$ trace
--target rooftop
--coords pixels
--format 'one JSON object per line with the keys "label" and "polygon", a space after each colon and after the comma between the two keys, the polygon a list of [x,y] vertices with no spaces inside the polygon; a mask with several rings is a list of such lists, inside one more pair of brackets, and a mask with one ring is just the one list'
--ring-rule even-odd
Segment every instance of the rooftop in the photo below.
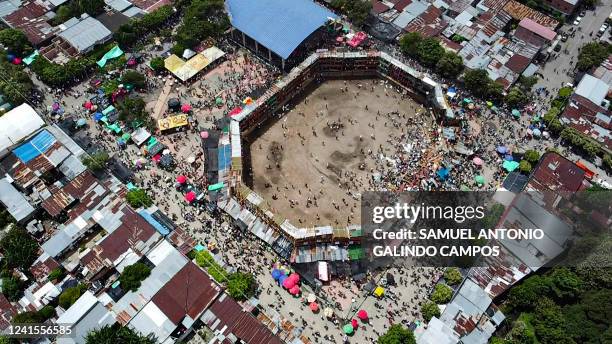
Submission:
{"label": "rooftop", "polygon": [[575,90],[575,94],[577,94],[586,98],[595,104],[601,106],[604,99],[607,97],[610,86],[606,83],[600,79],[588,74],[585,74]]}
{"label": "rooftop", "polygon": [[44,122],[42,119],[30,105],[24,103],[20,106],[16,107],[0,117],[0,156],[6,154],[10,148],[17,144],[43,126]]}
{"label": "rooftop", "polygon": [[328,19],[337,17],[334,13],[310,0],[295,0],[291,1],[277,0],[261,0],[257,1],[245,0],[226,0],[226,6],[233,26],[284,59],[287,59],[296,48],[311,34],[326,23]]}
{"label": "rooftop", "polygon": [[95,45],[103,42],[110,38],[112,33],[101,22],[96,19],[84,14],[80,20],[73,18],[65,23],[64,23],[67,27],[61,31],[58,35],[68,42],[81,53],[85,52]]}
{"label": "rooftop", "polygon": [[553,40],[556,36],[556,32],[551,29],[540,24],[533,20],[528,18],[524,18],[519,22],[519,26],[528,30],[548,40]]}

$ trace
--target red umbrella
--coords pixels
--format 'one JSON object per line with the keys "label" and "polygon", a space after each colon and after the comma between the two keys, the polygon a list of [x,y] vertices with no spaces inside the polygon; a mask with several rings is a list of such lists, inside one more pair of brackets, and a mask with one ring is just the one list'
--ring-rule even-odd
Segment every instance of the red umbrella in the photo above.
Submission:
{"label": "red umbrella", "polygon": [[237,107],[233,109],[228,113],[228,116],[233,116],[239,114],[242,110],[242,108],[241,107]]}
{"label": "red umbrella", "polygon": [[93,105],[91,101],[87,101],[84,103],[84,107],[89,110],[90,109],[91,109]]}
{"label": "red umbrella", "polygon": [[290,294],[292,295],[296,295],[300,293],[300,287],[296,285],[292,287],[289,291]]}
{"label": "red umbrella", "polygon": [[204,131],[200,132],[200,136],[202,139],[206,139],[210,136],[209,135],[208,131]]}
{"label": "red umbrella", "polygon": [[196,195],[195,192],[191,191],[190,191],[186,194],[185,195],[185,200],[190,203],[194,201],[196,199]]}
{"label": "red umbrella", "polygon": [[294,280],[290,278],[286,278],[283,282],[283,287],[287,289],[290,289],[297,285],[296,284]]}
{"label": "red umbrella", "polygon": [[355,329],[359,328],[358,327],[358,323],[356,319],[352,319],[351,322],[352,327]]}
{"label": "red umbrella", "polygon": [[21,64],[22,60],[21,58],[17,57],[13,59],[12,63],[16,65],[17,65]]}
{"label": "red umbrella", "polygon": [[289,279],[293,280],[295,284],[298,284],[300,280],[300,278],[299,274],[295,273],[291,273],[293,274],[290,274]]}
{"label": "red umbrella", "polygon": [[182,184],[186,183],[187,179],[187,177],[183,175],[179,175],[178,177],[177,175],[176,182]]}
{"label": "red umbrella", "polygon": [[368,318],[368,314],[365,310],[361,309],[363,310],[359,310],[357,314],[357,317],[362,320],[367,320]]}
{"label": "red umbrella", "polygon": [[154,156],[153,155],[152,160],[157,163],[160,161],[161,157],[161,156],[162,155],[158,154]]}
{"label": "red umbrella", "polygon": [[187,112],[191,111],[192,108],[191,105],[187,104],[183,104],[181,107],[181,111],[183,112]]}
{"label": "red umbrella", "polygon": [[319,310],[319,306],[316,302],[312,302],[311,304],[310,302],[309,308],[310,308],[312,312],[317,312]]}

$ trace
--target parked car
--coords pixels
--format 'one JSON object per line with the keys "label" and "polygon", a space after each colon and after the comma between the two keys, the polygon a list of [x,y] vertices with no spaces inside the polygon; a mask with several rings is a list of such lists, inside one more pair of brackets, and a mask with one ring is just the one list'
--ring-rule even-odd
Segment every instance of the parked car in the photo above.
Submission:
{"label": "parked car", "polygon": [[579,25],[580,22],[582,18],[581,16],[578,16],[573,23],[573,25]]}
{"label": "parked car", "polygon": [[562,34],[561,36],[561,40],[562,42],[566,42],[568,40],[569,36],[566,34]]}
{"label": "parked car", "polygon": [[598,32],[599,37],[600,36],[604,34],[608,28],[609,26],[609,24],[605,23],[603,24],[602,24]]}

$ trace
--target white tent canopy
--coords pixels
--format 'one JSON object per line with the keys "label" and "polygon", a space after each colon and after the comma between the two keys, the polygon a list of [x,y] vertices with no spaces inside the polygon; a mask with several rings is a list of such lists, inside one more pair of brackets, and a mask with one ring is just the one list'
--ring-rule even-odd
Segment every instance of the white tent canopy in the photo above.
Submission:
{"label": "white tent canopy", "polygon": [[43,120],[29,104],[22,104],[0,117],[0,156],[6,154],[10,148],[19,143],[24,139],[32,134],[45,125]]}

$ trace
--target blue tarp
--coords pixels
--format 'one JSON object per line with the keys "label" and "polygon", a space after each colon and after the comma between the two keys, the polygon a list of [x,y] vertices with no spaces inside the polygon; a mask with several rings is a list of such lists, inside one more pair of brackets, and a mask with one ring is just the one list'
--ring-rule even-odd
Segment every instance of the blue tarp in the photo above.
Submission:
{"label": "blue tarp", "polygon": [[205,247],[203,245],[199,244],[197,244],[194,248],[195,251],[198,252],[205,250]]}
{"label": "blue tarp", "polygon": [[140,210],[139,213],[146,221],[150,224],[162,235],[167,235],[171,232],[170,231],[155,219],[145,210]]}
{"label": "blue tarp", "polygon": [[437,173],[438,177],[443,181],[447,179],[449,174],[449,170],[445,168],[443,168],[437,171]]}
{"label": "blue tarp", "polygon": [[99,121],[105,116],[102,113],[98,112],[96,112],[93,116],[94,121],[98,122]]}
{"label": "blue tarp", "polygon": [[338,18],[335,14],[310,0],[256,0],[226,0],[226,5],[232,25],[239,30],[255,40],[281,57],[287,59],[291,54],[307,37],[324,24],[330,18]]}
{"label": "blue tarp", "polygon": [[231,146],[229,145],[224,145],[218,148],[218,160],[219,170],[222,170],[230,167],[231,163]]}
{"label": "blue tarp", "polygon": [[27,163],[42,154],[46,152],[56,141],[55,137],[48,132],[47,130],[43,130],[28,142],[16,148],[13,152],[23,163]]}

